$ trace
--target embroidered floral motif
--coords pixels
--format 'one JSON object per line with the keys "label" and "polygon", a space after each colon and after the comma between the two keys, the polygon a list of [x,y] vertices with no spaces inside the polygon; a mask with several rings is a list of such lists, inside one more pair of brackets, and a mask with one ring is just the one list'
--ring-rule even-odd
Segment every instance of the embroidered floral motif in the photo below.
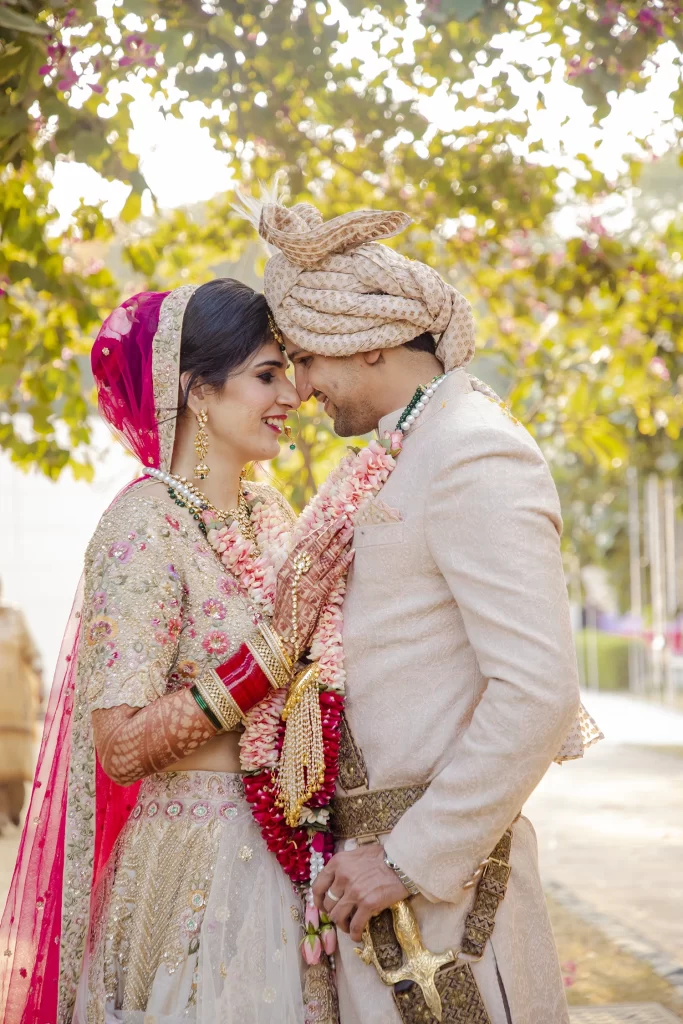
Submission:
{"label": "embroidered floral motif", "polygon": [[233,597],[240,591],[237,582],[231,577],[226,576],[222,579],[221,579],[218,586],[222,593],[229,597]]}
{"label": "embroidered floral motif", "polygon": [[132,545],[126,541],[119,541],[111,546],[107,555],[111,558],[117,559],[122,564],[127,564],[132,558],[134,550]]}
{"label": "embroidered floral motif", "polygon": [[210,655],[219,656],[226,655],[230,647],[230,641],[228,635],[224,632],[214,630],[206,634],[202,642],[202,646]]}
{"label": "embroidered floral motif", "polygon": [[92,621],[88,627],[87,636],[87,643],[91,646],[95,646],[107,640],[112,640],[117,636],[118,630],[118,626],[112,619],[102,616]]}
{"label": "embroidered floral motif", "polygon": [[196,661],[185,659],[177,664],[172,677],[175,682],[187,685],[199,676],[199,667]]}
{"label": "embroidered floral motif", "polygon": [[224,620],[226,613],[225,605],[220,601],[211,597],[203,603],[202,608],[204,614],[208,617],[220,620]]}

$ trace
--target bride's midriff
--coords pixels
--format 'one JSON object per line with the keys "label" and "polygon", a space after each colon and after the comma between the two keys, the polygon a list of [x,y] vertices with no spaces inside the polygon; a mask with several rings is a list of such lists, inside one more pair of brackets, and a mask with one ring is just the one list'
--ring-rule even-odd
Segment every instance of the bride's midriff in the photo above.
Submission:
{"label": "bride's midriff", "polygon": [[215,736],[194,753],[167,767],[164,771],[169,772],[179,771],[200,770],[223,772],[241,772],[239,753],[239,732],[231,732]]}

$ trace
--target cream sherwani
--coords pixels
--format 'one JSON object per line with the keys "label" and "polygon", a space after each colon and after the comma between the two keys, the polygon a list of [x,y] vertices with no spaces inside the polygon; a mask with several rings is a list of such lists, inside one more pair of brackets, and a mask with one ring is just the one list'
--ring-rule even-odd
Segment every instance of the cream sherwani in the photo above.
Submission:
{"label": "cream sherwani", "polygon": [[[418,883],[424,895],[412,900],[426,945],[435,952],[458,945],[473,897],[462,886],[512,822],[558,752],[575,719],[579,705],[578,682],[559,541],[561,524],[558,496],[545,461],[532,437],[494,402],[472,390],[467,374],[458,369],[443,383],[406,439],[395,470],[371,508],[361,511],[353,542],[356,552],[345,604],[344,638],[347,672],[347,713],[352,732],[364,754],[372,790],[431,781],[428,791],[405,815],[384,842],[391,858]],[[535,834],[524,816],[514,825],[510,883],[483,959],[473,970],[493,1024],[567,1024],[568,1014],[558,962],[539,877]],[[372,968],[360,962],[347,935],[340,935],[339,975],[341,1024],[401,1024],[390,993]],[[382,419],[380,431],[395,428],[398,412]]]}

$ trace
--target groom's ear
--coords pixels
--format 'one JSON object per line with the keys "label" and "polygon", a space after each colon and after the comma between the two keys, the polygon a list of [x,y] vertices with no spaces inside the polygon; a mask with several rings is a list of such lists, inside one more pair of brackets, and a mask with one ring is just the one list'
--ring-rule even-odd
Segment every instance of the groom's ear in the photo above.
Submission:
{"label": "groom's ear", "polygon": [[360,353],[367,366],[373,366],[383,362],[384,360],[383,353],[381,349]]}

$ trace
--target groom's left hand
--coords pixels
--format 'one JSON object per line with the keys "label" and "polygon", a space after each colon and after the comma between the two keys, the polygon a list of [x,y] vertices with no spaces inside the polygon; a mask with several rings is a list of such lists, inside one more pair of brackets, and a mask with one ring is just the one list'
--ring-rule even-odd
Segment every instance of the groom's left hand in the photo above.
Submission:
{"label": "groom's left hand", "polygon": [[[350,935],[353,941],[360,942],[364,928],[371,918],[399,901],[409,897],[410,893],[391,868],[384,863],[384,849],[380,844],[362,845],[354,850],[336,854],[319,874],[313,886],[313,890],[316,906],[325,911],[336,926]],[[330,898],[329,892],[338,899]]]}

